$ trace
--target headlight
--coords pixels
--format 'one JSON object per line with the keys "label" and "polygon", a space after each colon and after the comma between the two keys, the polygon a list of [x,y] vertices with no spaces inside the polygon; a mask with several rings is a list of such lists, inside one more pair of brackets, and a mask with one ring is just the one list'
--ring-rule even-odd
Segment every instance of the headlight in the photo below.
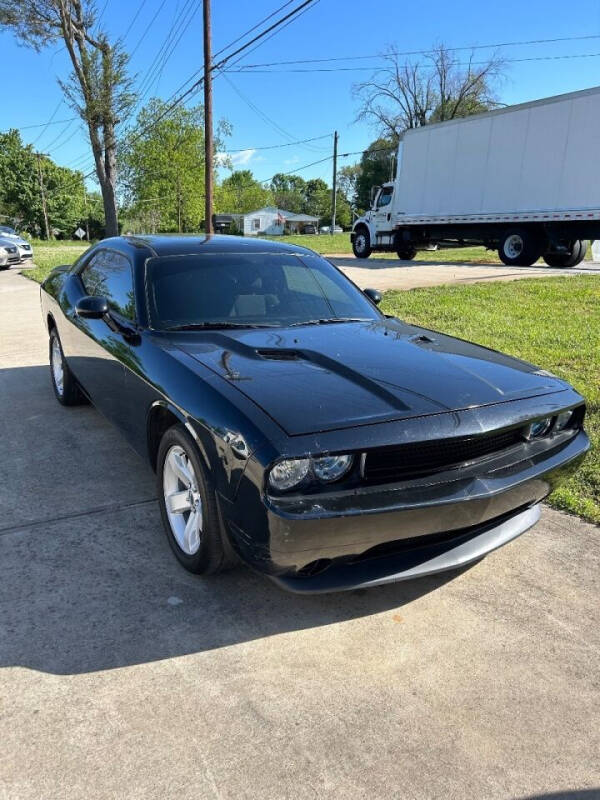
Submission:
{"label": "headlight", "polygon": [[571,422],[573,415],[573,410],[564,411],[557,415],[555,425],[555,430],[558,431],[564,430],[569,424]]}
{"label": "headlight", "polygon": [[526,438],[529,439],[540,438],[548,433],[552,424],[552,417],[547,417],[534,421],[527,427]]}
{"label": "headlight", "polygon": [[353,455],[343,455],[325,456],[318,458],[285,459],[275,464],[270,471],[268,480],[269,486],[279,491],[284,491],[296,487],[311,474],[320,481],[328,483],[338,480],[349,471],[353,462]]}
{"label": "headlight", "polygon": [[309,472],[310,466],[310,459],[287,459],[279,462],[271,469],[269,476],[269,484],[276,489],[282,491],[292,488],[302,482]]}
{"label": "headlight", "polygon": [[331,482],[339,479],[350,469],[353,459],[352,455],[338,455],[336,456],[327,456],[313,460],[313,470],[316,477],[323,482]]}

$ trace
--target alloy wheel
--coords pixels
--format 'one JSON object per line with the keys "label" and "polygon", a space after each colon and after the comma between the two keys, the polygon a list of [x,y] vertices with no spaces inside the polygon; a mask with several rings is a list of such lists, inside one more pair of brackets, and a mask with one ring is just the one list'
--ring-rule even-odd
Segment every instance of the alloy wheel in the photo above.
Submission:
{"label": "alloy wheel", "polygon": [[199,491],[197,479],[192,462],[182,447],[175,445],[169,449],[164,460],[163,473],[163,487],[165,506],[170,527],[176,542],[183,552],[190,556],[196,554],[200,548],[203,525],[203,516],[202,499]]}
{"label": "alloy wheel", "polygon": [[57,393],[62,397],[64,390],[64,371],[62,354],[58,338],[55,334],[52,340],[51,355],[51,365],[53,378]]}

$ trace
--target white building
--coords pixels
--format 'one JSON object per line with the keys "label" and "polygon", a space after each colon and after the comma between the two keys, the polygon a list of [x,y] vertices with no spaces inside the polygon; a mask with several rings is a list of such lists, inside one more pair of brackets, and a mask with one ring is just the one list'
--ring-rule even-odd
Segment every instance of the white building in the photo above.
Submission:
{"label": "white building", "polygon": [[319,218],[306,214],[297,214],[285,210],[272,207],[266,207],[244,214],[229,214],[217,215],[216,224],[220,220],[232,219],[243,233],[244,236],[255,236],[259,234],[274,235],[301,233],[305,225],[314,225],[317,233]]}

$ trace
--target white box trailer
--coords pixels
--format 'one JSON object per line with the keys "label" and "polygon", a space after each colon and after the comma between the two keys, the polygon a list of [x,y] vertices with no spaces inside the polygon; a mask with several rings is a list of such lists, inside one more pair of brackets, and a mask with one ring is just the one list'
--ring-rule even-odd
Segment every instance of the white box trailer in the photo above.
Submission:
{"label": "white box trailer", "polygon": [[407,131],[399,147],[396,180],[375,189],[373,207],[354,224],[351,236],[356,257],[367,257],[373,251],[396,251],[401,258],[413,258],[417,250],[437,244],[453,245],[480,244],[497,250],[505,264],[532,265],[541,255],[551,266],[573,266],[584,258],[588,239],[600,239],[600,86]]}

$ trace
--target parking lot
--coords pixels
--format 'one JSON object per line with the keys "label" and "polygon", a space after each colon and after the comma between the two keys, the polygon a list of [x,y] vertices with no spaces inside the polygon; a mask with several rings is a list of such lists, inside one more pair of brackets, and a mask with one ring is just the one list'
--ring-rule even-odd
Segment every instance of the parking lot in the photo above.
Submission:
{"label": "parking lot", "polygon": [[[0,742],[0,797],[11,798],[557,798],[600,797],[599,528],[547,508],[538,527],[468,570],[359,592],[311,597],[284,594],[271,583],[241,568],[219,577],[200,580],[185,572],[172,557],[161,527],[152,472],[90,405],[69,409],[56,404],[48,377],[46,335],[39,313],[39,287],[13,270],[0,273]],[[468,269],[507,271],[507,267],[453,267],[456,279],[489,279]],[[353,280],[379,288],[385,265]]]}

